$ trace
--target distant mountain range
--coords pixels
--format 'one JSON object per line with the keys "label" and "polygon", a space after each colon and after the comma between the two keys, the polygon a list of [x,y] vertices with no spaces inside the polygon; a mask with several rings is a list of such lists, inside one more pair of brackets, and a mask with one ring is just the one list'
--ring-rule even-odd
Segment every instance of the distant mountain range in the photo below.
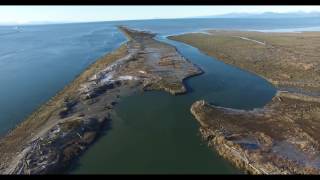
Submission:
{"label": "distant mountain range", "polygon": [[318,12],[299,12],[281,13],[268,12],[260,13],[233,13],[218,15],[199,16],[192,18],[302,18],[319,17],[320,19],[320,11]]}

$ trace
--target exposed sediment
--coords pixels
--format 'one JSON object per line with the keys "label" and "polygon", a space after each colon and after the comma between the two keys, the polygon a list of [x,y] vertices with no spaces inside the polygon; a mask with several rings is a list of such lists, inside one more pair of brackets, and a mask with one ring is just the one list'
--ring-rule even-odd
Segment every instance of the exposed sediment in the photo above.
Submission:
{"label": "exposed sediment", "polygon": [[191,111],[201,125],[200,131],[203,136],[204,140],[208,141],[209,145],[217,150],[220,155],[229,160],[236,166],[252,174],[320,174],[320,153],[319,144],[320,136],[317,131],[320,127],[320,107],[319,98],[308,99],[308,101],[303,100],[289,96],[284,93],[279,93],[262,109],[257,109],[248,111],[219,107],[209,104],[202,100],[194,103],[191,108]]}
{"label": "exposed sediment", "polygon": [[56,173],[63,172],[68,165],[78,156],[87,149],[90,144],[103,132],[108,128],[114,113],[113,108],[119,101],[122,96],[127,96],[137,91],[150,90],[164,90],[174,95],[187,92],[182,79],[202,73],[200,69],[188,61],[179,54],[174,47],[152,39],[156,35],[149,32],[136,31],[123,27],[118,28],[126,34],[129,40],[117,50],[102,58],[92,65],[69,85],[60,92],[47,103],[42,106],[29,117],[4,137],[0,138],[0,174],[33,174]]}

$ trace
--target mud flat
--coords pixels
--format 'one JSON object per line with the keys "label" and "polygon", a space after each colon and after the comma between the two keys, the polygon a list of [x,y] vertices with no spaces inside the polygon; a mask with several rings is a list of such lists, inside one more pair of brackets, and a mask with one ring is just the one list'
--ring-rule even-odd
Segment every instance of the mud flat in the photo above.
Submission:
{"label": "mud flat", "polygon": [[320,64],[318,52],[320,33],[316,32],[300,33],[271,33],[228,31],[208,31],[209,34],[195,33],[169,37],[172,39],[182,41],[198,48],[209,55],[213,56],[226,63],[245,69],[265,78],[279,89],[275,97],[265,107],[254,109],[249,111],[219,107],[208,103],[202,100],[196,102],[191,106],[191,111],[200,124],[200,131],[204,140],[222,156],[239,168],[251,174],[320,174],[320,150],[319,145],[320,137],[317,132],[320,127],[320,99],[319,95],[320,81]]}
{"label": "mud flat", "polygon": [[319,143],[320,137],[317,132],[320,127],[320,98],[311,99],[307,101],[296,98],[296,99],[289,97],[284,93],[279,93],[262,109],[256,109],[249,111],[219,107],[209,104],[204,101],[197,101],[191,106],[191,111],[201,125],[200,131],[203,136],[204,140],[208,142],[211,147],[216,149],[219,154],[230,161],[236,166],[252,174],[320,174],[320,154]]}
{"label": "mud flat", "polygon": [[118,49],[102,58],[93,64],[47,103],[43,105],[20,124],[6,135],[0,139],[0,174],[31,174],[60,173],[64,171],[69,164],[89,147],[101,134],[107,130],[114,113],[114,106],[116,106],[122,96],[127,96],[137,92],[141,92],[145,90],[164,90],[174,95],[187,92],[183,83],[183,79],[203,73],[200,69],[180,55],[174,47],[152,39],[156,35],[149,32],[136,31],[122,26],[118,28],[128,37],[128,42],[124,44]]}

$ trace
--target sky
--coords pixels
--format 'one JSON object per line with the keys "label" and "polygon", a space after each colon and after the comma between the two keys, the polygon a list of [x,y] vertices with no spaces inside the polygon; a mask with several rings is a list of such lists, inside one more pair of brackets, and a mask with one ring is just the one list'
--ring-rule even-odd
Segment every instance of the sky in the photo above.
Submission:
{"label": "sky", "polygon": [[250,13],[276,12],[280,13],[300,11],[308,12],[315,11],[320,11],[320,6],[0,6],[0,24],[25,24],[35,22],[82,22],[105,21],[124,20],[143,19],[166,18],[180,18],[197,16],[216,15],[232,13],[239,13],[241,12]]}

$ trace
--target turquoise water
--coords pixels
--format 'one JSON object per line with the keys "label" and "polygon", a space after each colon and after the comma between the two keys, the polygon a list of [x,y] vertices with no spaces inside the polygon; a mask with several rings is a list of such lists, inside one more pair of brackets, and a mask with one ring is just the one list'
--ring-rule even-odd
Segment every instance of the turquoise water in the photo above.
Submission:
{"label": "turquoise water", "polygon": [[196,49],[188,45],[159,37],[158,39],[173,45],[186,57],[206,72],[202,75],[190,78],[185,81],[189,89],[188,93],[184,95],[174,96],[164,92],[147,92],[124,98],[116,108],[118,117],[112,121],[112,129],[85,153],[74,166],[71,173],[150,173],[165,174],[169,173],[216,174],[228,174],[241,173],[207,147],[205,143],[201,143],[201,138],[198,132],[199,127],[197,122],[190,113],[190,108],[193,102],[197,100],[204,99],[216,105],[235,108],[246,109],[261,107],[269,101],[275,95],[275,89],[265,80],[252,74],[247,72],[223,63],[211,57],[205,55]]}

